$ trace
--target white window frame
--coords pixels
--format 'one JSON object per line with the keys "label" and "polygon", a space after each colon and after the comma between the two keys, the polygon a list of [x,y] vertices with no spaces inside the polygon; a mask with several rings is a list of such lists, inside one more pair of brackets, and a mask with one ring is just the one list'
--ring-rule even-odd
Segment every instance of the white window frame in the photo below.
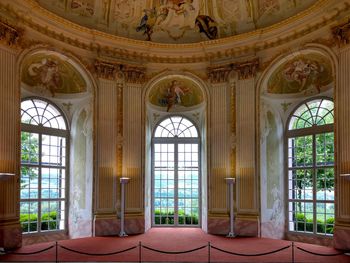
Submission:
{"label": "white window frame", "polygon": [[[330,101],[334,103],[332,99],[327,97],[319,97],[317,98],[312,98],[304,101],[297,106],[291,113],[289,117],[286,125],[285,140],[285,151],[286,161],[285,161],[287,184],[286,182],[287,200],[287,215],[286,219],[287,223],[287,229],[289,233],[304,234],[314,235],[321,236],[332,236],[332,234],[327,234],[317,233],[317,203],[331,204],[335,204],[335,200],[317,200],[316,196],[317,192],[317,182],[316,173],[317,169],[322,169],[333,168],[335,175],[335,159],[333,165],[317,165],[316,158],[316,135],[324,134],[332,132],[334,137],[334,122],[331,124],[327,124],[305,128],[295,129],[289,129],[290,123],[295,112],[303,106],[310,102],[317,100],[326,100]],[[312,155],[313,164],[312,166],[302,167],[289,167],[289,139],[304,136],[312,136],[312,147],[313,157]],[[295,170],[301,170],[299,169],[312,170],[313,197],[312,200],[300,199],[291,199],[289,193],[289,172]],[[289,207],[292,202],[313,203],[313,232],[302,231],[294,230],[290,230],[289,224],[296,221],[290,220],[290,212]],[[334,106],[332,111],[334,117]],[[334,153],[334,159],[335,157],[335,151]],[[335,212],[334,215],[335,218]]]}
{"label": "white window frame", "polygon": [[[151,218],[152,222],[151,223],[152,227],[201,227],[202,204],[201,203],[202,198],[201,187],[201,147],[201,139],[200,135],[199,130],[193,121],[187,117],[179,115],[175,115],[171,116],[168,116],[157,123],[152,134],[151,153],[152,151],[151,158],[152,167],[151,170],[151,181],[152,179],[151,193],[152,197],[151,198],[152,205],[151,206]],[[198,225],[188,224],[179,224],[178,221],[178,157],[178,144],[198,144],[198,210]],[[155,155],[154,157],[155,152],[154,148],[155,144],[174,144],[174,184],[175,182],[174,191],[174,224],[155,224],[155,208],[154,204],[155,200],[155,184],[154,186],[155,180]],[[155,137],[155,133],[160,124],[164,121],[173,117],[177,117],[182,118],[190,122],[195,128],[197,132],[197,137]]]}
{"label": "white window frame", "polygon": [[[51,233],[57,233],[61,232],[66,233],[68,232],[68,208],[69,200],[68,196],[69,190],[69,148],[70,144],[69,137],[69,128],[66,116],[64,114],[60,108],[52,102],[43,98],[37,97],[30,97],[22,99],[22,102],[29,100],[37,100],[42,101],[54,108],[59,112],[65,123],[65,129],[61,129],[46,127],[42,125],[34,125],[21,122],[21,132],[27,132],[31,133],[38,134],[38,144],[39,148],[38,150],[39,156],[38,154],[39,164],[23,164],[21,159],[21,167],[25,166],[39,169],[38,170],[38,198],[30,198],[24,199],[20,198],[20,202],[37,202],[38,204],[37,231],[33,232],[22,232],[23,235],[39,235]],[[64,188],[65,192],[65,198],[41,198],[41,183],[42,179],[41,168],[50,168],[65,169],[65,184]],[[57,166],[43,165],[41,161],[42,153],[42,135],[57,136],[65,138],[65,166]],[[41,230],[41,203],[44,202],[51,202],[50,201],[65,202],[64,219],[64,229],[50,230]]]}

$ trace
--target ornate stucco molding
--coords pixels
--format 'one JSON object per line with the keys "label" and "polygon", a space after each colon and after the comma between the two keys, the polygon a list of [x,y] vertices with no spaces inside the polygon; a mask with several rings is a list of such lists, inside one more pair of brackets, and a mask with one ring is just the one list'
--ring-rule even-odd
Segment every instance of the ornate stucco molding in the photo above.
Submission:
{"label": "ornate stucco molding", "polygon": [[228,81],[228,77],[233,68],[233,64],[229,64],[231,65],[227,65],[216,67],[209,67],[207,71],[209,81],[214,84],[220,83],[224,83]]}
{"label": "ornate stucco molding", "polygon": [[[20,5],[18,5],[18,0],[3,0],[4,3],[0,3],[0,9],[9,16],[14,18],[20,24],[25,26],[29,29],[39,32],[46,36],[69,45],[95,53],[99,55],[114,58],[131,60],[141,62],[170,63],[197,63],[222,59],[223,54],[233,58],[238,56],[240,57],[257,52],[278,46],[300,38],[328,25],[343,16],[350,8],[349,0],[338,2],[327,0],[320,0],[317,4],[294,17],[272,26],[266,28],[253,31],[226,38],[190,44],[163,44],[133,40],[112,35],[80,26],[54,15],[40,7],[35,0],[20,1]],[[282,27],[286,27],[286,30],[276,38],[275,31],[280,32]],[[308,21],[313,20],[312,24],[308,23],[299,24],[303,19]],[[30,13],[22,11],[25,8],[32,10]],[[292,27],[293,23],[298,23],[297,27]],[[86,35],[93,36],[93,41]],[[17,4],[8,4],[11,1]]]}
{"label": "ornate stucco molding", "polygon": [[119,80],[124,78],[125,82],[130,83],[135,83],[142,84],[146,80],[145,73],[147,68],[134,66],[126,65],[119,63],[108,62],[100,60],[95,60],[93,67],[93,70],[99,79],[100,78],[112,80]]}
{"label": "ornate stucco molding", "polygon": [[259,68],[259,59],[257,58],[251,59],[253,60],[242,62],[235,62],[228,65],[224,65],[216,67],[210,67],[207,71],[208,77],[211,83],[215,84],[220,83],[224,83],[228,81],[228,77],[231,71],[234,71],[238,73],[238,76],[239,80],[249,79],[250,78],[255,77],[256,74]]}
{"label": "ornate stucco molding", "polygon": [[350,17],[349,20],[346,22],[332,28],[332,31],[333,37],[336,42],[339,46],[349,44],[350,42]]}
{"label": "ornate stucco molding", "polygon": [[259,69],[259,59],[257,58],[253,59],[253,60],[245,62],[239,62],[234,64],[234,70],[238,72],[238,76],[240,80],[244,79],[248,79],[254,77],[255,77],[256,74],[258,69]]}
{"label": "ornate stucco molding", "polygon": [[10,25],[8,22],[0,20],[0,41],[4,43],[9,46],[13,47],[17,47],[20,45],[21,39],[23,35],[24,30],[19,28],[16,28]]}

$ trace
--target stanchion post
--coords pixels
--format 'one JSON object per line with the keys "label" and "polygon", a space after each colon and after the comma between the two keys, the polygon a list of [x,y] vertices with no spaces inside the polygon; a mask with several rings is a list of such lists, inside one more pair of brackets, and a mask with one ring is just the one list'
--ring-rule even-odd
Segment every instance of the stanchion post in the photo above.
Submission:
{"label": "stanchion post", "polygon": [[227,236],[228,237],[232,237],[232,238],[236,237],[235,233],[234,232],[234,206],[233,191],[233,187],[237,179],[229,177],[231,178],[225,178],[226,182],[229,186],[229,195],[230,213],[230,231]]}
{"label": "stanchion post", "polygon": [[124,229],[124,225],[125,207],[125,185],[129,182],[130,178],[125,177],[121,177],[120,179],[121,187],[121,207],[120,230],[119,237],[123,237],[128,236],[125,232]]}
{"label": "stanchion post", "polygon": [[142,247],[141,240],[139,243],[139,262],[141,263],[142,261],[141,253],[142,251],[141,252]]}
{"label": "stanchion post", "polygon": [[208,263],[210,263],[211,259],[211,244],[212,243],[208,242]]}
{"label": "stanchion post", "polygon": [[55,262],[58,263],[58,243],[56,240],[55,245]]}

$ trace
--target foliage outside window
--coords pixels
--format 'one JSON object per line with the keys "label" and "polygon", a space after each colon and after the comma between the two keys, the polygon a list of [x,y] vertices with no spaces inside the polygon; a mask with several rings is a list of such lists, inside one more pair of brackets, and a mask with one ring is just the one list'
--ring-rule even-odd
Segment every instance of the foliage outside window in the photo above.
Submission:
{"label": "foliage outside window", "polygon": [[298,108],[291,116],[287,133],[288,153],[288,183],[289,203],[288,207],[289,215],[289,231],[309,233],[324,235],[332,235],[334,227],[334,134],[333,130],[334,114],[334,105],[332,101],[324,99],[317,99],[305,103]]}
{"label": "foliage outside window", "polygon": [[59,111],[52,105],[44,101],[37,99],[29,99],[21,102],[21,178],[20,201],[20,221],[23,233],[33,233],[40,232],[64,230],[66,219],[65,213],[66,195],[65,191],[66,179],[66,143],[67,133],[65,120]]}

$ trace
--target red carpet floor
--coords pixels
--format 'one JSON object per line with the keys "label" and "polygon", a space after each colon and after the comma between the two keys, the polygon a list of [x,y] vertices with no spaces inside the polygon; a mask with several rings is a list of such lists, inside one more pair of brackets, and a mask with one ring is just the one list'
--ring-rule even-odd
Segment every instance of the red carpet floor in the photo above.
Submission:
{"label": "red carpet floor", "polygon": [[[208,262],[209,257],[208,241],[211,246],[232,252],[243,254],[255,254],[268,252],[280,249],[293,244],[289,241],[268,239],[264,238],[248,238],[240,237],[232,239],[220,236],[205,234],[201,229],[195,228],[153,228],[146,233],[141,235],[128,236],[123,238],[115,237],[96,237],[59,241],[57,249],[57,262],[139,262],[141,253],[141,262]],[[254,257],[231,255],[217,250],[213,248],[210,249],[210,262],[293,262],[292,251],[292,246],[276,253],[262,256],[254,256]],[[294,262],[332,262],[341,263],[350,262],[350,256],[343,255],[335,256],[318,256],[310,254],[298,249],[298,247],[313,252],[323,254],[336,254],[340,252],[332,248],[294,242]],[[0,261],[5,262],[56,262],[56,246],[44,252],[33,255],[10,255],[0,256]],[[19,253],[35,252],[49,247],[56,243],[50,242],[23,247],[15,252]],[[126,252],[115,255],[103,256],[81,255],[63,248],[59,245],[82,252],[101,254],[121,251],[135,246],[136,248]],[[163,254],[153,251],[151,251],[144,247],[140,249],[139,242],[144,246],[165,251],[183,251],[190,250],[204,246],[204,248],[196,251],[184,254]]]}

